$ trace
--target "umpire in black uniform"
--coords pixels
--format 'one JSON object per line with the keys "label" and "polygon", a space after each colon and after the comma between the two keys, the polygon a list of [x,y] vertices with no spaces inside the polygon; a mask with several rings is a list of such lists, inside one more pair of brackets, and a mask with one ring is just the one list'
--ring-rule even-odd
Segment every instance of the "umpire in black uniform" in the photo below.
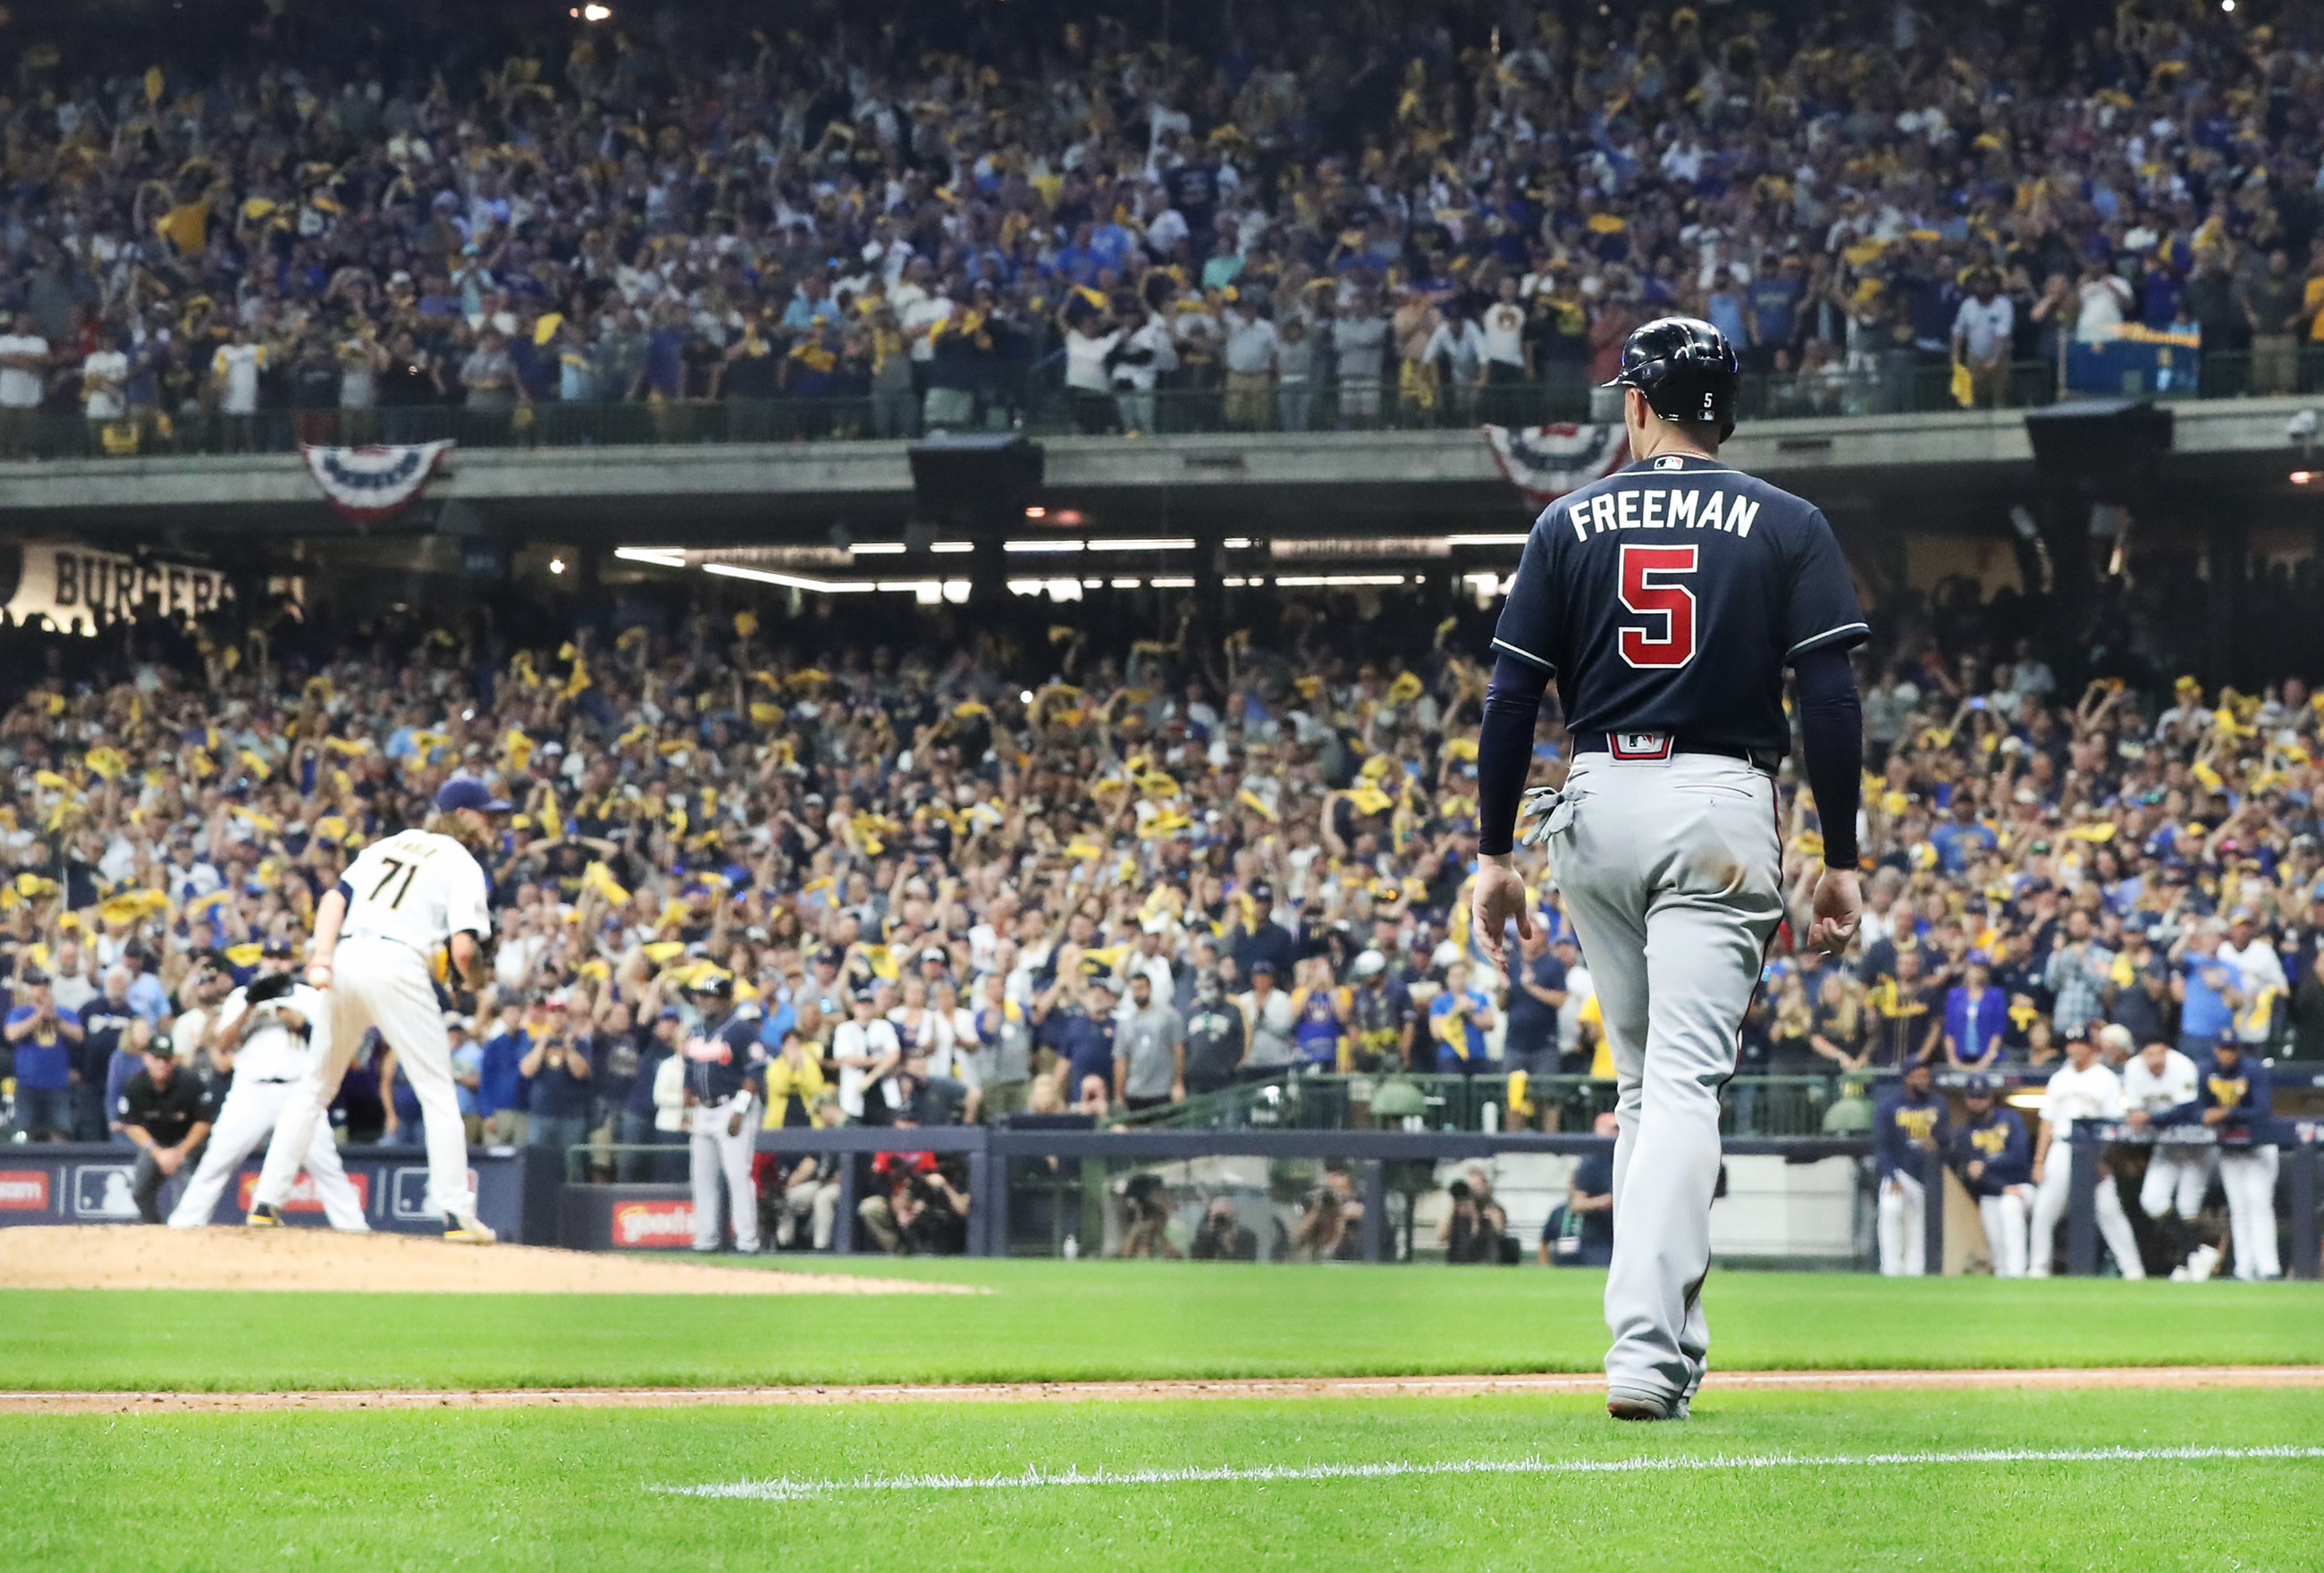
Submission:
{"label": "umpire in black uniform", "polygon": [[133,1182],[134,1197],[143,1222],[161,1224],[159,1193],[166,1181],[198,1160],[216,1118],[217,1101],[212,1092],[189,1068],[178,1065],[170,1038],[156,1035],[144,1052],[144,1066],[124,1084],[118,1112],[126,1136],[140,1150]]}

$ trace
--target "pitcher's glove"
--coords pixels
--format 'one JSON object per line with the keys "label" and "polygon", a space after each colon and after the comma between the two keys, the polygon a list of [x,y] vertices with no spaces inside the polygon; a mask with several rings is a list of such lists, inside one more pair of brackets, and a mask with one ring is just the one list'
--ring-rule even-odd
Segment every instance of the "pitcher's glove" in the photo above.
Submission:
{"label": "pitcher's glove", "polygon": [[292,973],[278,973],[266,976],[248,985],[245,990],[245,1002],[253,1007],[271,1001],[287,998],[298,984],[298,978]]}

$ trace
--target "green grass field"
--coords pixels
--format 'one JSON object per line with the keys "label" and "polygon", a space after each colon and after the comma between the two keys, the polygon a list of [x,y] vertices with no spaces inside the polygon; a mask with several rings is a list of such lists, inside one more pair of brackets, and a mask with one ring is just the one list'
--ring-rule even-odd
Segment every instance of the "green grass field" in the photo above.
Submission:
{"label": "green grass field", "polygon": [[[1254,1401],[0,1417],[14,1479],[0,1498],[0,1569],[800,1569],[1787,1568],[2295,1568],[2324,1562],[2324,1394],[2315,1389],[1705,1394],[1684,1426],[1618,1426],[1593,1397]],[[1602,1349],[1599,1274],[950,1261],[865,1267],[981,1286],[981,1296],[711,1298],[0,1292],[0,1387],[208,1389],[961,1380],[1595,1369]],[[1716,1366],[1743,1368],[2324,1362],[2324,1292],[2314,1286],[1724,1274],[1709,1286]]]}
{"label": "green grass field", "polygon": [[[1601,1273],[953,1260],[870,1268],[989,1289],[975,1296],[752,1298],[388,1295],[166,1292],[0,1292],[0,1388],[263,1389],[366,1386],[695,1385],[733,1384],[1585,1371],[1597,1369],[1604,1349]],[[1883,1279],[1860,1274],[1714,1274],[1706,1290],[1715,1365],[1724,1369],[2324,1363],[2324,1285],[2094,1280]]]}
{"label": "green grass field", "polygon": [[[2283,1568],[2315,1566],[2324,1506],[2324,1461],[2310,1458],[1867,1463],[1866,1455],[2087,1448],[2314,1448],[2319,1440],[2314,1393],[1735,1394],[1704,1402],[1686,1426],[1619,1427],[1582,1399],[862,1407],[839,1410],[561,1412],[8,1419],[0,1427],[16,1476],[0,1513],[0,1564],[13,1569],[313,1568],[380,1569],[1038,1569],[1725,1568]],[[1026,1472],[1511,1462],[1703,1464],[1709,1467],[1278,1480],[843,1490],[791,1500],[707,1500],[652,1488],[768,1478],[847,1482],[927,1472],[1020,1476]]]}

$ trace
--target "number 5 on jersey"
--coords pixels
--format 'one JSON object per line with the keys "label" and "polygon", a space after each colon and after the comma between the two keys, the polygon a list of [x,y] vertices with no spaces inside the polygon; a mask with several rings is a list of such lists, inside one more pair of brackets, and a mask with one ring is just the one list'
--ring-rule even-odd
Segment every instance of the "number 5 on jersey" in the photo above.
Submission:
{"label": "number 5 on jersey", "polygon": [[1672,581],[1696,573],[1699,548],[1695,546],[1625,544],[1621,546],[1619,594],[1624,608],[1645,621],[1643,628],[1626,621],[1618,630],[1618,650],[1625,663],[1636,668],[1676,668],[1688,665],[1696,650],[1696,599],[1691,589]]}

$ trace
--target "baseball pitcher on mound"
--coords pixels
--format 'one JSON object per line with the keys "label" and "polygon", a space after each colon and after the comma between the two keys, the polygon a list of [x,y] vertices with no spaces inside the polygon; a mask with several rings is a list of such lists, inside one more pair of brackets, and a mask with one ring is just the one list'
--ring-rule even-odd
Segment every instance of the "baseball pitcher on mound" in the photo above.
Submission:
{"label": "baseball pitcher on mound", "polygon": [[429,969],[436,946],[447,943],[452,964],[474,987],[482,985],[492,924],[486,878],[475,856],[512,806],[473,777],[456,777],[438,789],[426,829],[403,831],[364,847],[339,883],[319,901],[307,982],[323,994],[330,1021],[327,1051],[316,1054],[282,1109],[245,1222],[254,1227],[279,1227],[281,1206],[365,1029],[375,1026],[395,1051],[422,1108],[432,1209],[445,1216],[447,1240],[489,1245],[496,1235],[477,1219],[443,1014]]}

